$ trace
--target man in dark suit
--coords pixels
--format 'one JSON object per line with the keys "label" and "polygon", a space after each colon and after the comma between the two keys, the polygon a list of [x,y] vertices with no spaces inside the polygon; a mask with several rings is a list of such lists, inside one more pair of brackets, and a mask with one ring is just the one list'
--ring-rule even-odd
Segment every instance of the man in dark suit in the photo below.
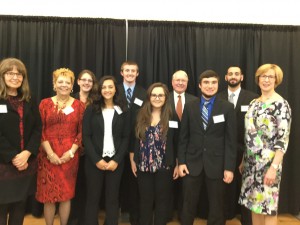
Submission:
{"label": "man in dark suit", "polygon": [[[136,80],[139,74],[139,70],[137,62],[132,61],[126,61],[121,65],[121,69],[120,73],[123,78],[123,83],[118,85],[118,89],[120,96],[123,101],[127,103],[130,116],[130,127],[127,129],[130,129],[130,138],[128,148],[128,152],[132,151],[134,150],[135,136],[135,125],[137,113],[146,98],[146,90],[142,87],[137,84]],[[138,224],[138,211],[139,207],[138,188],[136,179],[133,175],[131,170],[131,166],[129,158],[129,154],[127,154],[124,161],[125,165],[121,184],[120,197],[121,209],[123,222],[127,222],[125,216],[129,211],[129,220],[132,225]]]}
{"label": "man in dark suit", "polygon": [[244,77],[240,68],[236,66],[228,67],[227,74],[225,75],[225,79],[228,85],[228,88],[218,94],[219,97],[230,102],[234,104],[235,108],[236,119],[237,129],[237,157],[235,173],[233,182],[229,184],[225,184],[225,191],[226,195],[224,197],[225,219],[231,219],[235,217],[236,213],[240,212],[241,216],[241,225],[252,225],[251,212],[247,208],[243,207],[238,204],[238,198],[240,193],[241,187],[241,175],[238,168],[242,161],[243,153],[245,151],[244,134],[244,118],[248,108],[249,103],[254,99],[258,97],[258,94],[251,92],[241,88],[241,83]]}
{"label": "man in dark suit", "polygon": [[[171,105],[173,116],[173,120],[177,121],[178,126],[178,130],[179,131],[174,134],[178,137],[175,138],[176,142],[174,146],[176,147],[178,146],[180,123],[185,104],[198,98],[188,93],[186,93],[186,91],[188,84],[188,76],[186,72],[182,70],[178,70],[173,74],[172,79],[172,84],[173,90],[174,91],[170,92],[169,101]],[[176,179],[174,185],[174,194],[172,197],[172,201],[170,209],[170,216],[169,214],[170,220],[171,220],[173,216],[173,209],[177,210],[178,216],[180,220],[180,216],[182,207],[182,179]]]}
{"label": "man in dark suit", "polygon": [[223,100],[216,96],[218,90],[219,78],[218,74],[214,71],[210,70],[205,70],[199,77],[199,87],[202,93],[201,98],[190,102],[186,104],[181,122],[180,137],[178,151],[179,174],[183,177],[183,206],[181,220],[181,225],[192,225],[195,217],[200,191],[203,184],[206,184],[208,194],[209,206],[208,225],[224,225],[223,204],[223,182],[228,183],[232,182],[234,174],[236,158],[236,120],[233,105],[228,102]]}

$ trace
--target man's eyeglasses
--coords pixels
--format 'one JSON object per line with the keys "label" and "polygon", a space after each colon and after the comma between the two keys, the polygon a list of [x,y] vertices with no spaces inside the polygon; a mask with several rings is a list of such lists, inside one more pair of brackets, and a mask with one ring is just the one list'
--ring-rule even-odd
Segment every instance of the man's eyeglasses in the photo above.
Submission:
{"label": "man's eyeglasses", "polygon": [[264,80],[266,80],[268,78],[270,80],[274,80],[275,78],[275,76],[271,75],[260,75],[259,77]]}
{"label": "man's eyeglasses", "polygon": [[93,80],[91,79],[79,79],[84,82],[93,83]]}
{"label": "man's eyeglasses", "polygon": [[151,94],[151,98],[155,99],[159,98],[157,99],[161,99],[165,97],[165,95],[163,94]]}
{"label": "man's eyeglasses", "polygon": [[14,78],[15,76],[19,79],[23,78],[23,74],[21,73],[10,72],[6,72],[7,77],[10,79]]}

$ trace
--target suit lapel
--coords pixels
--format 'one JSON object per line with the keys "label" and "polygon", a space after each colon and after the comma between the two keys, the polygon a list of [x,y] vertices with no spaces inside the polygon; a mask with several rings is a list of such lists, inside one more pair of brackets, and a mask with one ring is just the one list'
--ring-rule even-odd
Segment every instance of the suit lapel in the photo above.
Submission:
{"label": "suit lapel", "polygon": [[214,122],[213,120],[214,116],[219,115],[220,113],[220,108],[218,99],[216,98],[214,102],[214,103],[210,117],[208,123],[206,130],[207,131]]}
{"label": "suit lapel", "polygon": [[195,124],[197,120],[198,124],[199,122],[199,127],[201,127],[201,129],[204,133],[205,131],[203,127],[203,122],[201,114],[202,112],[200,108],[200,100],[201,102],[200,98],[199,101],[194,101],[196,102],[192,104],[196,104],[194,105],[196,106],[192,107],[195,118]]}

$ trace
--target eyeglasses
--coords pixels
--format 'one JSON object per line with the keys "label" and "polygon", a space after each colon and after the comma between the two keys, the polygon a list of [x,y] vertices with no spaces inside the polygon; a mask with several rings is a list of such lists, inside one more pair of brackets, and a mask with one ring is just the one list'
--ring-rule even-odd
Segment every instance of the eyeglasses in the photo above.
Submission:
{"label": "eyeglasses", "polygon": [[165,97],[165,95],[163,94],[151,94],[151,98],[155,99],[159,98],[157,99],[161,99]]}
{"label": "eyeglasses", "polygon": [[84,82],[93,83],[93,80],[91,79],[78,79]]}
{"label": "eyeglasses", "polygon": [[23,74],[21,73],[10,72],[6,72],[7,77],[10,79],[14,78],[15,76],[19,79],[23,78]]}
{"label": "eyeglasses", "polygon": [[275,76],[271,75],[260,75],[259,77],[264,80],[266,80],[268,78],[270,80],[274,80],[275,78]]}

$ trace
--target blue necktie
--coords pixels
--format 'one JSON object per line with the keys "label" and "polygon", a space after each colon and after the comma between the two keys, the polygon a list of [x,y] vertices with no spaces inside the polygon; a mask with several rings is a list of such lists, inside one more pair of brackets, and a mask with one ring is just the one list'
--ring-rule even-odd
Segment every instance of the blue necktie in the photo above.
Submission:
{"label": "blue necktie", "polygon": [[208,123],[208,107],[209,101],[205,101],[203,105],[202,111],[202,115],[203,125],[204,130],[206,130]]}
{"label": "blue necktie", "polygon": [[130,87],[129,89],[128,87],[127,92],[126,98],[128,103],[128,107],[130,107],[131,100],[132,96],[132,91]]}

